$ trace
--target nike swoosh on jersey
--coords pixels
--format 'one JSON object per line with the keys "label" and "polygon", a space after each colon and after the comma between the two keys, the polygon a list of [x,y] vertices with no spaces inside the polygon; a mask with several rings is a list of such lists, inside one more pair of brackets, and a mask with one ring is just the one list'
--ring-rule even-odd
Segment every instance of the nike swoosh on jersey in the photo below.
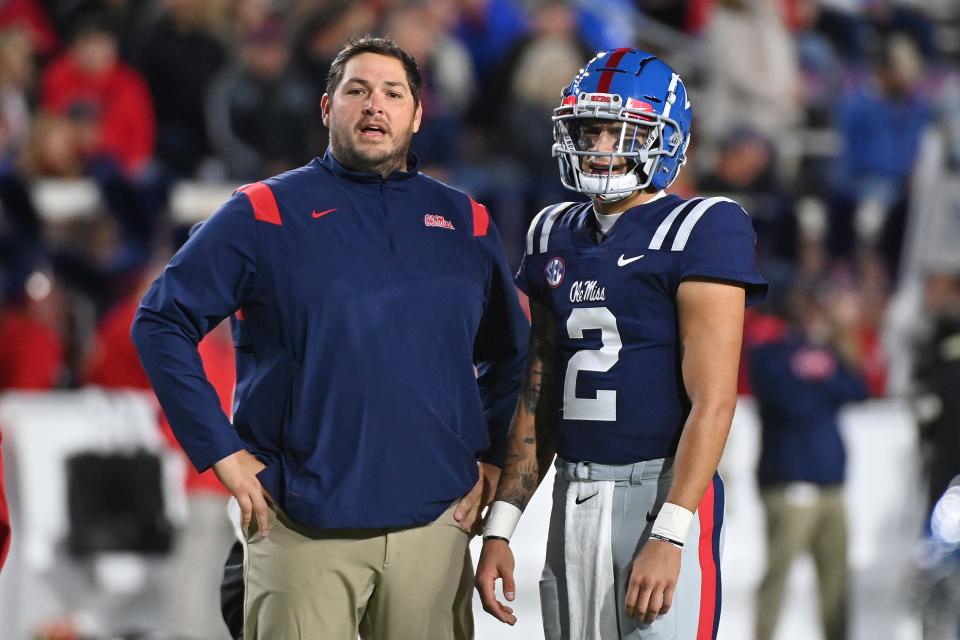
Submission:
{"label": "nike swoosh on jersey", "polygon": [[625,258],[625,254],[621,254],[617,262],[618,266],[622,267],[632,263],[643,258],[645,254],[641,254],[641,255],[630,258]]}
{"label": "nike swoosh on jersey", "polygon": [[315,218],[319,218],[324,216],[334,211],[336,211],[336,208],[331,208],[333,209],[329,209],[319,212],[315,210],[312,211],[312,217]]}
{"label": "nike swoosh on jersey", "polygon": [[582,499],[578,497],[578,498],[575,499],[575,503],[578,505],[598,495],[598,493],[594,493],[594,494]]}

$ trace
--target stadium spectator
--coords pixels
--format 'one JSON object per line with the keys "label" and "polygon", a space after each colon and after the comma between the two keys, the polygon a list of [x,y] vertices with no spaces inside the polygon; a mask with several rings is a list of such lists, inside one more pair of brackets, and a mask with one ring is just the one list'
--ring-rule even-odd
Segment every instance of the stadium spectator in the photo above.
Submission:
{"label": "stadium spectator", "polygon": [[43,108],[60,115],[83,115],[89,122],[95,142],[93,152],[106,157],[120,166],[127,177],[139,177],[153,158],[155,132],[154,107],[145,82],[138,72],[121,61],[118,56],[118,40],[108,14],[89,14],[76,25],[69,49],[45,69],[42,80],[41,104]]}
{"label": "stadium spectator", "polygon": [[805,125],[817,127],[828,127],[843,89],[846,72],[840,55],[831,41],[820,31],[816,28],[822,9],[817,0],[795,0],[788,4],[788,12],[787,23],[792,32],[796,47],[800,75],[803,115]]}
{"label": "stadium spectator", "polygon": [[32,48],[42,60],[49,60],[60,46],[60,39],[44,8],[44,3],[37,0],[6,0],[0,4],[0,30],[14,29],[23,31],[28,38]]}
{"label": "stadium spectator", "polygon": [[775,161],[775,150],[769,139],[749,127],[741,127],[732,129],[721,141],[711,172],[701,178],[699,182],[700,190],[705,193],[726,195],[743,204],[744,208],[749,211],[758,237],[758,251],[761,261],[775,259],[785,263],[793,262],[796,258],[797,231],[792,199],[781,183]]}
{"label": "stadium spectator", "polygon": [[830,227],[830,246],[834,256],[842,258],[873,253],[881,254],[892,277],[896,277],[906,224],[910,183],[924,130],[931,122],[931,108],[929,98],[918,90],[924,71],[922,62],[910,40],[897,36],[886,42],[870,79],[848,91],[839,107],[836,122],[841,138],[841,147],[832,176],[832,197]]}
{"label": "stadium spectator", "polygon": [[311,131],[315,125],[314,109],[319,97],[314,88],[308,84],[289,66],[290,52],[285,36],[285,27],[278,17],[272,15],[247,34],[241,46],[240,59],[237,64],[220,72],[206,100],[207,131],[230,179],[241,180],[254,180],[295,167],[312,156]]}
{"label": "stadium spectator", "polygon": [[531,30],[517,41],[506,56],[496,76],[502,83],[489,85],[489,90],[496,96],[508,96],[507,100],[497,100],[497,115],[506,134],[507,148],[512,156],[521,162],[527,173],[527,179],[531,185],[542,186],[547,195],[538,197],[534,204],[557,199],[562,195],[558,188],[551,189],[547,186],[556,184],[557,161],[548,153],[554,142],[552,116],[557,100],[558,87],[563,87],[594,54],[578,34],[577,14],[567,2],[553,0],[539,4],[530,17]]}
{"label": "stadium spectator", "polygon": [[843,640],[848,634],[847,609],[848,577],[846,516],[843,498],[845,455],[838,422],[838,410],[847,403],[866,399],[868,391],[859,373],[860,356],[856,331],[858,301],[852,292],[825,291],[799,286],[791,297],[789,308],[790,329],[783,337],[757,347],[750,353],[750,376],[759,411],[762,430],[758,482],[766,516],[767,570],[757,590],[756,640],[772,640],[790,568],[797,556],[808,551],[813,555],[819,586],[821,622],[826,640]]}
{"label": "stadium spectator", "polygon": [[494,123],[499,104],[490,104],[499,98],[487,91],[488,83],[496,81],[495,72],[516,41],[528,32],[529,26],[527,16],[519,4],[510,0],[459,0],[460,20],[455,33],[466,47],[472,60],[475,78],[481,90],[470,116],[471,122],[480,125],[490,125]]}
{"label": "stadium spectator", "polygon": [[17,29],[0,30],[0,157],[5,157],[17,153],[24,143],[29,130],[31,117],[30,108],[35,73],[34,50],[29,38],[24,31]]}
{"label": "stadium spectator", "polygon": [[164,12],[147,27],[142,37],[142,45],[137,54],[137,64],[149,86],[156,111],[157,129],[156,155],[158,160],[177,177],[191,178],[204,160],[212,154],[203,113],[204,100],[214,78],[227,60],[225,48],[207,27],[205,0],[163,0]]}
{"label": "stadium spectator", "polygon": [[795,45],[775,4],[764,0],[719,0],[705,34],[708,70],[703,103],[709,107],[698,112],[704,131],[709,140],[716,141],[731,129],[740,126],[751,126],[777,145],[800,121],[799,99],[800,80]]}

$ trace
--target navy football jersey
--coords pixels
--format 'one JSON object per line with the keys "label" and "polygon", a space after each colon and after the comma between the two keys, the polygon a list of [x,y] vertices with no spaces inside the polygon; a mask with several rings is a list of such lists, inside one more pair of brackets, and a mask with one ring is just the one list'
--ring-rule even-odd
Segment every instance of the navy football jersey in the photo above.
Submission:
{"label": "navy football jersey", "polygon": [[682,381],[676,295],[682,279],[702,277],[743,284],[749,303],[764,297],[767,286],[756,267],[756,237],[750,218],[737,203],[722,197],[685,199],[667,195],[625,211],[601,243],[594,242],[596,223],[591,203],[562,203],[545,208],[532,222],[527,235],[525,255],[516,279],[519,287],[554,315],[560,358],[560,412],[557,417],[558,453],[566,460],[621,464],[673,456],[690,406]]}

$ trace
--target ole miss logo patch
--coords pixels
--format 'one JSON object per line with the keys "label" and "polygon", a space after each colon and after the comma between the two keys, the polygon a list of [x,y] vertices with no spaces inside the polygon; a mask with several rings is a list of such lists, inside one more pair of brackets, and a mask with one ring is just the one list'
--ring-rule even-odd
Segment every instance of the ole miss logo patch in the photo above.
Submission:
{"label": "ole miss logo patch", "polygon": [[434,214],[426,214],[424,217],[424,224],[428,227],[435,227],[453,230],[455,229],[453,224],[443,216]]}
{"label": "ole miss logo patch", "polygon": [[553,257],[546,264],[544,272],[547,284],[552,288],[556,288],[562,283],[565,273],[565,264],[561,257]]}

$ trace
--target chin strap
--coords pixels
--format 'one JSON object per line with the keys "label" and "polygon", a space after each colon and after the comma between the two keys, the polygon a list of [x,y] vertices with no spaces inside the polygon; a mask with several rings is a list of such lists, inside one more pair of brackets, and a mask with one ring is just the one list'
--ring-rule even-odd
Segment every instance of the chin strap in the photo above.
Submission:
{"label": "chin strap", "polygon": [[[603,202],[616,202],[629,197],[638,190],[645,187],[640,178],[641,164],[637,164],[632,171],[625,174],[607,177],[603,175],[580,173],[580,185],[591,187],[591,191],[598,192],[605,183],[608,188],[616,189],[617,193],[590,193],[591,197]],[[629,191],[620,191],[623,189],[629,189]]]}
{"label": "chin strap", "polygon": [[620,201],[630,196],[636,192],[627,192],[629,193],[605,194],[600,194],[592,196],[595,200],[602,202],[609,203]]}

